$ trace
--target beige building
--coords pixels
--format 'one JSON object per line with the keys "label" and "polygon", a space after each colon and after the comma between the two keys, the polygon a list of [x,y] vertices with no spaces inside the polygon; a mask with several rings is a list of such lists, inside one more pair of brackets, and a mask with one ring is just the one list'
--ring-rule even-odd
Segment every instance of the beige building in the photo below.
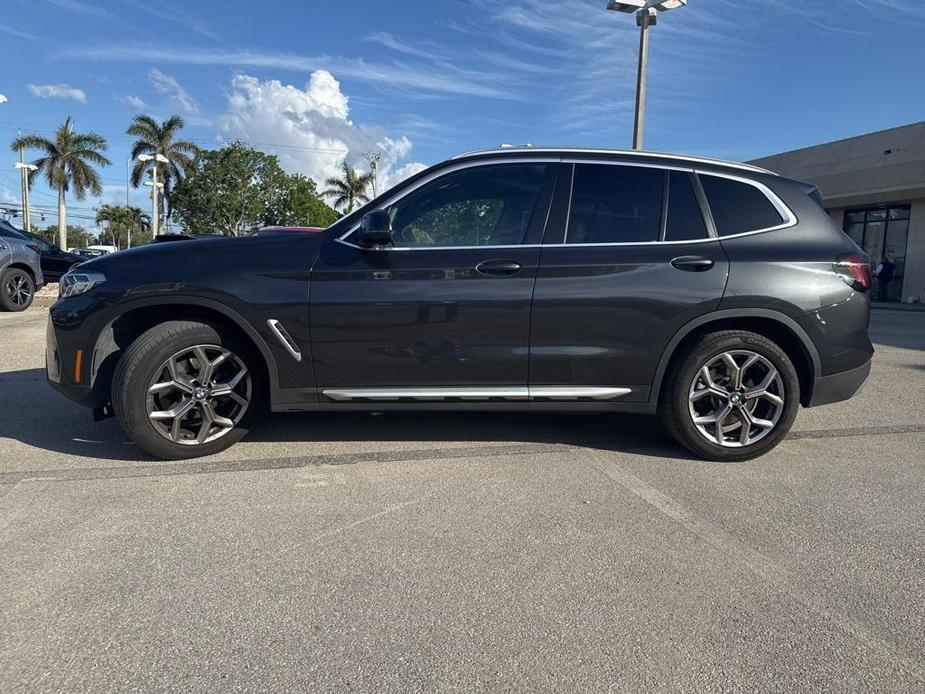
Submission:
{"label": "beige building", "polygon": [[[925,304],[925,122],[922,122],[763,158],[750,162],[789,177],[815,183],[822,193],[826,209],[840,226],[866,250],[874,267],[889,253],[895,258],[895,277],[887,287],[889,301],[918,297]],[[873,297],[880,297],[879,287],[875,285]]]}

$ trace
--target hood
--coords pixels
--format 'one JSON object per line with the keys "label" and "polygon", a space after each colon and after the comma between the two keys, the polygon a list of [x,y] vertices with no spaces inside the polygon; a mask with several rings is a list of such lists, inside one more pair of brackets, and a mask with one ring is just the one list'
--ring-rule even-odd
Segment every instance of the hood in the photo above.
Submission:
{"label": "hood", "polygon": [[150,282],[188,282],[216,275],[225,277],[243,272],[257,265],[268,267],[278,264],[281,269],[289,266],[294,262],[306,269],[312,265],[326,233],[257,237],[230,237],[208,236],[167,243],[149,244],[88,260],[81,264],[81,269],[102,272],[112,279],[121,279],[125,285],[144,284]]}

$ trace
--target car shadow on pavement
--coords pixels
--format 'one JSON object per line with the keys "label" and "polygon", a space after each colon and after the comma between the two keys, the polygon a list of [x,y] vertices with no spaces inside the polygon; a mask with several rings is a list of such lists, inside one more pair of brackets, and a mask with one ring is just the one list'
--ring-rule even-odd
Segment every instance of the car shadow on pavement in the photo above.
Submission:
{"label": "car shadow on pavement", "polygon": [[[615,414],[586,414],[395,411],[378,414],[359,412],[276,413],[266,415],[245,441],[281,445],[285,452],[273,451],[269,445],[266,457],[342,452],[375,454],[378,448],[367,444],[381,442],[391,451],[400,450],[394,445],[404,442],[420,451],[422,442],[442,448],[471,444],[484,448],[490,444],[534,444],[565,445],[692,460],[691,456],[671,440],[653,417]],[[7,438],[41,451],[109,461],[141,462],[154,460],[134,445],[113,418],[94,423],[90,411],[71,402],[50,388],[42,368],[0,373],[0,402],[4,403],[0,426],[0,439]],[[32,469],[44,468],[41,453],[28,465]],[[305,448],[293,450],[293,444],[305,443]],[[234,459],[234,449],[221,457]]]}

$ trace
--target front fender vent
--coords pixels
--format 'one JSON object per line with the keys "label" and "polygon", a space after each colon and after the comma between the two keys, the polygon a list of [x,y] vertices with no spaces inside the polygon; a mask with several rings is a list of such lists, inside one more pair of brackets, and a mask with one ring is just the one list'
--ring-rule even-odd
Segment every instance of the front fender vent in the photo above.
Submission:
{"label": "front fender vent", "polygon": [[267,324],[279,341],[295,360],[300,362],[302,358],[300,350],[298,346],[290,335],[279,321],[275,319],[268,319]]}

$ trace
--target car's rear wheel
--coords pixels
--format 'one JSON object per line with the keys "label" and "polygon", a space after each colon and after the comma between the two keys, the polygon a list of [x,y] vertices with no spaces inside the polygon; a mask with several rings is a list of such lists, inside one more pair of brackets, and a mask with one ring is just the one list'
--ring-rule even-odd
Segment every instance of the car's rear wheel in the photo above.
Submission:
{"label": "car's rear wheel", "polygon": [[120,424],[129,436],[146,452],[163,459],[184,459],[212,454],[227,448],[242,438],[263,410],[266,399],[257,357],[249,344],[235,333],[201,323],[177,321],[156,325],[136,339],[120,360],[114,376],[112,395],[114,410]]}
{"label": "car's rear wheel", "polygon": [[775,343],[761,335],[745,331],[723,331],[702,336],[675,360],[667,375],[658,411],[665,427],[677,441],[699,456],[716,461],[742,461],[759,457],[774,448],[789,432],[799,407],[800,393],[797,373],[787,354]]}
{"label": "car's rear wheel", "polygon": [[19,268],[8,268],[0,277],[0,304],[4,310],[17,312],[26,310],[32,305],[35,293],[35,284],[28,272]]}

